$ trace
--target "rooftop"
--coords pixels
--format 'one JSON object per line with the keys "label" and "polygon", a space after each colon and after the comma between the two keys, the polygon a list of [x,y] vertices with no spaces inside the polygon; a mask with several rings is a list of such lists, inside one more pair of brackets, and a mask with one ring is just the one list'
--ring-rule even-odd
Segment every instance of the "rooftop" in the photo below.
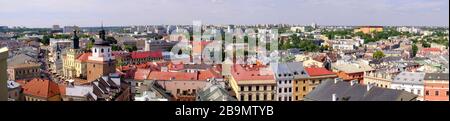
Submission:
{"label": "rooftop", "polygon": [[23,86],[24,92],[24,94],[26,94],[40,97],[45,98],[54,97],[52,96],[58,95],[60,94],[59,87],[55,82],[47,80],[36,78],[27,83]]}
{"label": "rooftop", "polygon": [[310,76],[316,76],[331,75],[335,75],[335,73],[328,70],[324,68],[317,68],[314,67],[310,68],[305,68],[305,69],[309,75]]}

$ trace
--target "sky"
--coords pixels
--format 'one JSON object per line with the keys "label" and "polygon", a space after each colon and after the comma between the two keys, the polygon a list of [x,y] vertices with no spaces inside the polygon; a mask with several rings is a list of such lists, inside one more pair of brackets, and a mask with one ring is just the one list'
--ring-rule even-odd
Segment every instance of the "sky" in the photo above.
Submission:
{"label": "sky", "polygon": [[100,26],[102,21],[107,26],[145,25],[174,24],[191,24],[195,20],[199,20],[206,24],[294,24],[309,25],[314,22],[320,25],[384,25],[407,26],[449,26],[449,0],[0,0],[0,26],[50,27],[53,25],[68,26],[75,25],[84,27],[93,26]]}

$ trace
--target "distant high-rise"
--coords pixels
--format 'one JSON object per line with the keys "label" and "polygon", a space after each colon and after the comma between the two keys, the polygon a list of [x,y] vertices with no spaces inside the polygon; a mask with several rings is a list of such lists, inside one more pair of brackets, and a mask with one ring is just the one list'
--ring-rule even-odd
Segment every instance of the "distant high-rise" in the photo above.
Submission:
{"label": "distant high-rise", "polygon": [[4,47],[0,49],[0,101],[6,101],[8,100],[8,96],[7,79],[7,64],[8,52],[8,48]]}

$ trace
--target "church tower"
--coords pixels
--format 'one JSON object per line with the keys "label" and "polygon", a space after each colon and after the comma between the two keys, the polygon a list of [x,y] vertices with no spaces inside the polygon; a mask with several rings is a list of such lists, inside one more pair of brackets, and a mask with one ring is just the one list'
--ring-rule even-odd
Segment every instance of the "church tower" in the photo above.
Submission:
{"label": "church tower", "polygon": [[111,48],[110,43],[105,40],[106,33],[102,25],[102,28],[99,33],[100,40],[96,41],[93,46],[91,50],[92,51],[92,55],[88,57],[87,66],[87,80],[89,81],[93,81],[98,78],[102,76],[105,76],[115,72],[115,59],[112,55],[112,51]]}

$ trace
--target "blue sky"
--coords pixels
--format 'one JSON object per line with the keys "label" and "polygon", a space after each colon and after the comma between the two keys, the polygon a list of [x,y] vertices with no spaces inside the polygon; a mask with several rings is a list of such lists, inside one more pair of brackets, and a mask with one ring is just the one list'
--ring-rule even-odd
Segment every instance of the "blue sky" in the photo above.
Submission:
{"label": "blue sky", "polygon": [[275,23],[298,24],[308,25],[314,22],[320,25],[396,25],[449,26],[449,0],[125,0],[13,0],[0,0],[0,25],[15,26],[40,27],[50,27],[54,24],[58,24],[62,26],[68,25],[89,26],[97,26],[103,21],[105,25],[138,25],[161,24],[192,24],[192,20],[200,20],[204,23],[213,24],[258,24]]}

